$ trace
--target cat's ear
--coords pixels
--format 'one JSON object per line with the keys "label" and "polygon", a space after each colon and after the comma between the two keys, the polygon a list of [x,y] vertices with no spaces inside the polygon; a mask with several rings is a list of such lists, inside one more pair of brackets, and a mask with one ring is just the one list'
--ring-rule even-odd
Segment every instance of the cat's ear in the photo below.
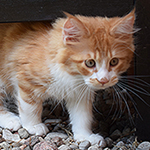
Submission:
{"label": "cat's ear", "polygon": [[63,41],[65,45],[69,45],[76,44],[79,42],[86,32],[86,29],[81,21],[76,17],[65,12],[64,12],[67,17],[67,19],[64,24],[63,27]]}
{"label": "cat's ear", "polygon": [[135,9],[133,9],[129,14],[119,19],[115,25],[111,30],[111,32],[115,33],[116,34],[133,34],[135,32],[134,29],[135,15]]}

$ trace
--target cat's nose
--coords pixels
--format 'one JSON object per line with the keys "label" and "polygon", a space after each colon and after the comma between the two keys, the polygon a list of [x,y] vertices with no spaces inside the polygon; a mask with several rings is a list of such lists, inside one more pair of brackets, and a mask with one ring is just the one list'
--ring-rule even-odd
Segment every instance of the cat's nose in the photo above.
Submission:
{"label": "cat's nose", "polygon": [[109,80],[105,77],[103,78],[101,78],[99,82],[103,85],[109,82]]}

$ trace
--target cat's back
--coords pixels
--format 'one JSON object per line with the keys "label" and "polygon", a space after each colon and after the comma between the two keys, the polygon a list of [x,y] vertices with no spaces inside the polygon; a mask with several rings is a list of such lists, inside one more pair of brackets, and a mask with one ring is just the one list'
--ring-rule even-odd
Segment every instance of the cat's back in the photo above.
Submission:
{"label": "cat's back", "polygon": [[3,44],[7,42],[11,42],[12,41],[14,42],[22,39],[23,38],[25,39],[30,37],[31,36],[33,37],[40,32],[46,33],[45,32],[48,30],[52,28],[51,23],[49,22],[25,22],[21,23],[1,23],[0,26],[0,38],[1,44],[3,41]]}
{"label": "cat's back", "polygon": [[46,36],[47,32],[47,31],[51,30],[52,27],[50,23],[48,22],[25,22],[23,23],[4,23],[0,24],[0,60],[2,56],[3,58],[3,59],[8,56],[11,52],[11,55],[15,50],[16,52],[21,50],[24,51],[25,47],[30,44],[33,45],[41,43],[43,42],[39,42],[42,38],[45,40],[47,39],[42,37]]}

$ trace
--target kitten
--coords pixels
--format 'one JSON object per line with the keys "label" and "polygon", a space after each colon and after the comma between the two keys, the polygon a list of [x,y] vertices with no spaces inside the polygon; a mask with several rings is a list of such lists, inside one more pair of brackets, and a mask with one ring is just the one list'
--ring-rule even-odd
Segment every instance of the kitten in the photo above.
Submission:
{"label": "kitten", "polygon": [[[27,129],[30,134],[42,135],[48,133],[48,128],[41,122],[42,104],[45,99],[52,97],[61,101],[61,100],[65,99],[67,108],[69,113],[72,126],[72,130],[74,134],[74,138],[79,141],[82,140],[88,140],[93,144],[97,143],[100,147],[105,145],[103,137],[97,134],[93,134],[91,130],[92,114],[92,104],[96,90],[105,89],[116,84],[118,82],[120,74],[126,71],[130,64],[134,52],[133,37],[134,30],[133,26],[135,18],[134,11],[123,17],[106,18],[98,17],[86,17],[78,15],[74,16],[66,13],[67,18],[63,18],[57,19],[55,23],[51,25],[50,23],[45,22],[0,24],[0,31],[0,91],[1,96],[0,107],[0,126],[6,128],[13,130],[18,130],[21,126]],[[4,108],[3,103],[4,98],[8,93],[16,97],[19,113],[19,117]]]}

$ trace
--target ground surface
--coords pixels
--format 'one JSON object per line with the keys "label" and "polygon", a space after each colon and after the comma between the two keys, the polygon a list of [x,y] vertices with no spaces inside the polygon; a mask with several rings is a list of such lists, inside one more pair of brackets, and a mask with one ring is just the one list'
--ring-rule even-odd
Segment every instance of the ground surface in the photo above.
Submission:
{"label": "ground surface", "polygon": [[[0,149],[7,150],[48,150],[80,150],[78,149],[85,150],[102,150],[97,145],[91,146],[90,141],[82,141],[80,144],[73,140],[73,136],[71,130],[71,125],[69,124],[68,113],[63,105],[52,104],[51,101],[46,101],[43,105],[43,113],[42,118],[44,123],[46,124],[50,131],[46,136],[40,136],[30,135],[25,129],[21,128],[16,132],[12,132],[6,129],[0,128]],[[150,150],[150,142],[138,142],[135,134],[136,130],[134,123],[136,114],[134,110],[133,103],[132,105],[131,100],[126,97],[126,100],[128,104],[128,108],[130,108],[130,113],[123,101],[117,101],[117,97],[114,97],[111,90],[103,91],[97,93],[96,99],[93,106],[94,120],[92,130],[93,128],[93,132],[98,133],[104,136],[107,146],[102,149],[109,150]]]}

